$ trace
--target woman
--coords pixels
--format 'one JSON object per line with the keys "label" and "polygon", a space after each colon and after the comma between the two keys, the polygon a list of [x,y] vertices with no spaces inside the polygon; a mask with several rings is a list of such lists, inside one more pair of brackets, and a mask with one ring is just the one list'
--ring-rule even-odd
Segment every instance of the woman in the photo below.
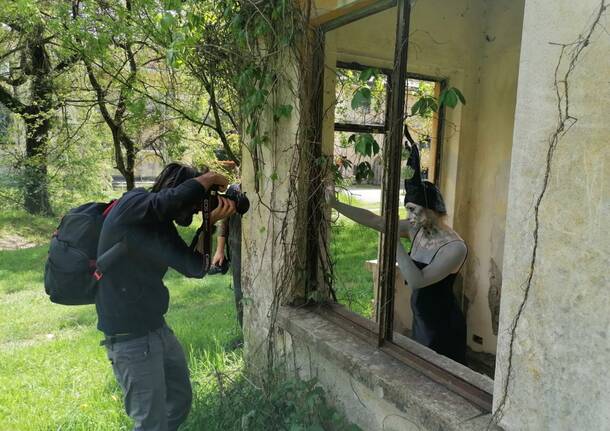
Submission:
{"label": "woman", "polygon": [[[399,268],[408,287],[412,289],[411,304],[413,315],[412,338],[424,345],[460,363],[465,364],[466,342],[466,326],[464,317],[457,303],[452,289],[453,283],[467,256],[467,247],[459,235],[443,222],[443,218],[446,214],[446,208],[440,191],[430,182],[421,180],[421,172],[418,148],[413,144],[408,162],[414,173],[410,180],[405,180],[405,206],[408,212],[407,219],[399,221],[399,236],[409,237],[412,244],[411,252],[407,253],[401,243],[397,240],[397,260]],[[342,214],[359,223],[383,232],[385,224],[383,217],[376,215],[372,212],[338,202],[333,195],[329,196],[330,205]]]}

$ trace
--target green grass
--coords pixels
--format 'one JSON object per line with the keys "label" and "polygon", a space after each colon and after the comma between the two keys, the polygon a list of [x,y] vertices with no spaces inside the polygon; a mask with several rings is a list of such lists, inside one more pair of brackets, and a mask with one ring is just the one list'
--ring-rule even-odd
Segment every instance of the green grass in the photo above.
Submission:
{"label": "green grass", "polygon": [[[0,386],[0,430],[126,430],[131,428],[131,421],[123,412],[122,397],[103,348],[98,345],[102,335],[96,328],[97,319],[93,305],[71,307],[52,304],[44,292],[42,281],[43,268],[48,245],[44,244],[32,248],[0,251]],[[241,351],[229,352],[242,336],[236,321],[229,275],[209,277],[199,280],[187,279],[172,271],[166,276],[166,283],[171,293],[172,299],[167,319],[189,354],[196,397],[195,406],[210,395],[197,382],[206,380],[211,364],[229,360],[232,367],[241,368]],[[0,217],[1,232],[16,234],[39,243],[46,240],[55,227],[57,220],[34,217],[15,211],[2,213]],[[191,421],[186,429],[201,429],[201,425]]]}
{"label": "green grass", "polygon": [[334,264],[335,288],[338,302],[345,305],[351,310],[368,318],[372,317],[373,307],[373,296],[374,292],[373,275],[364,265],[367,260],[377,259],[378,233],[373,230],[350,221],[342,216],[332,227],[331,257]]}
{"label": "green grass", "polygon": [[[369,260],[376,260],[378,256],[379,233],[374,230],[358,224],[343,216],[338,216],[334,211],[333,216],[334,223],[331,228],[331,258],[333,262],[335,281],[334,286],[338,302],[346,306],[351,310],[367,318],[372,318],[374,310],[374,287],[373,272],[366,268],[365,262]],[[340,200],[351,205],[370,210],[379,214],[375,209],[379,209],[380,203],[363,202],[353,198],[349,198],[344,194],[340,194]],[[407,212],[402,206],[399,211],[399,218],[404,218]],[[410,247],[408,240],[402,240],[406,248]]]}
{"label": "green grass", "polygon": [[[1,232],[21,235],[42,245],[26,249],[0,251],[0,405],[0,430],[20,431],[57,430],[129,430],[133,424],[123,411],[122,395],[103,348],[98,345],[102,335],[96,328],[97,319],[93,306],[62,306],[51,303],[44,292],[42,276],[49,235],[55,228],[57,220],[31,217],[17,211],[0,213]],[[170,311],[166,317],[187,352],[194,393],[193,408],[183,430],[242,430],[242,423],[248,423],[248,430],[303,429],[349,430],[356,429],[327,405],[322,390],[312,382],[300,382],[293,379],[279,380],[264,391],[254,386],[247,377],[239,344],[242,334],[236,322],[230,275],[207,277],[202,280],[187,279],[170,270],[165,280],[171,294]],[[194,227],[181,231],[188,239],[193,235]]]}

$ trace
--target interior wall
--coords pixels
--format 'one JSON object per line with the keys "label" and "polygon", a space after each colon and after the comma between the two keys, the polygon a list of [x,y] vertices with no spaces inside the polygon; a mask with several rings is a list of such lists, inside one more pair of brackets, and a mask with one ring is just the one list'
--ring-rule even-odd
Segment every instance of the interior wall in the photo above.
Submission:
{"label": "interior wall", "polygon": [[[458,201],[456,227],[463,234],[469,246],[469,257],[465,267],[463,288],[467,315],[469,345],[475,350],[496,352],[502,278],[502,270],[508,190],[512,144],[524,0],[495,0],[486,2],[483,17],[483,29],[480,35],[481,40],[478,85],[476,139],[461,152],[460,171],[468,170],[468,175],[463,183],[458,183]],[[482,344],[475,343],[473,336],[482,337]]]}
{"label": "interior wall", "polygon": [[[458,87],[466,97],[466,105],[446,110],[444,134],[442,145],[440,186],[448,207],[448,221],[465,240],[469,247],[469,258],[462,273],[463,298],[469,327],[468,342],[473,350],[494,353],[496,348],[495,329],[498,302],[488,298],[496,298],[501,285],[501,268],[508,182],[523,5],[523,0],[497,0],[493,2],[482,0],[429,0],[415,2],[411,15],[408,71],[447,79],[448,85]],[[329,32],[326,50],[335,50],[337,60],[388,68],[392,68],[395,42],[396,12],[394,8]],[[482,345],[473,341],[473,333],[484,339]],[[327,70],[334,69],[334,64],[328,63]],[[329,114],[326,123],[333,120]]]}

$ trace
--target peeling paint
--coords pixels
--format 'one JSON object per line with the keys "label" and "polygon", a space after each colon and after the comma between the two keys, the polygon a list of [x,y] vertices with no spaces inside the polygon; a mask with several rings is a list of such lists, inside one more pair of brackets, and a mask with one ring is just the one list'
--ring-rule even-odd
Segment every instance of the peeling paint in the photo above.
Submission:
{"label": "peeling paint", "polygon": [[491,315],[493,335],[498,335],[499,320],[502,277],[502,273],[495,260],[491,257],[490,261],[489,274],[489,281],[488,302]]}

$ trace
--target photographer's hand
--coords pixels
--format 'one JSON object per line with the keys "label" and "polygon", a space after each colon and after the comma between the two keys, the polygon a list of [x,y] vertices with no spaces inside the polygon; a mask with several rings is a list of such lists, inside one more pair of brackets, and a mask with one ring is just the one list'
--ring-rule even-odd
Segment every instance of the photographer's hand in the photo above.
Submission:
{"label": "photographer's hand", "polygon": [[235,207],[235,201],[219,196],[218,199],[218,206],[212,211],[210,215],[211,223],[214,224],[218,221],[231,216],[236,212]]}
{"label": "photographer's hand", "polygon": [[209,171],[204,174],[200,176],[195,178],[208,192],[213,186],[217,186],[219,191],[224,191],[229,183],[226,177],[220,174],[210,171]]}

